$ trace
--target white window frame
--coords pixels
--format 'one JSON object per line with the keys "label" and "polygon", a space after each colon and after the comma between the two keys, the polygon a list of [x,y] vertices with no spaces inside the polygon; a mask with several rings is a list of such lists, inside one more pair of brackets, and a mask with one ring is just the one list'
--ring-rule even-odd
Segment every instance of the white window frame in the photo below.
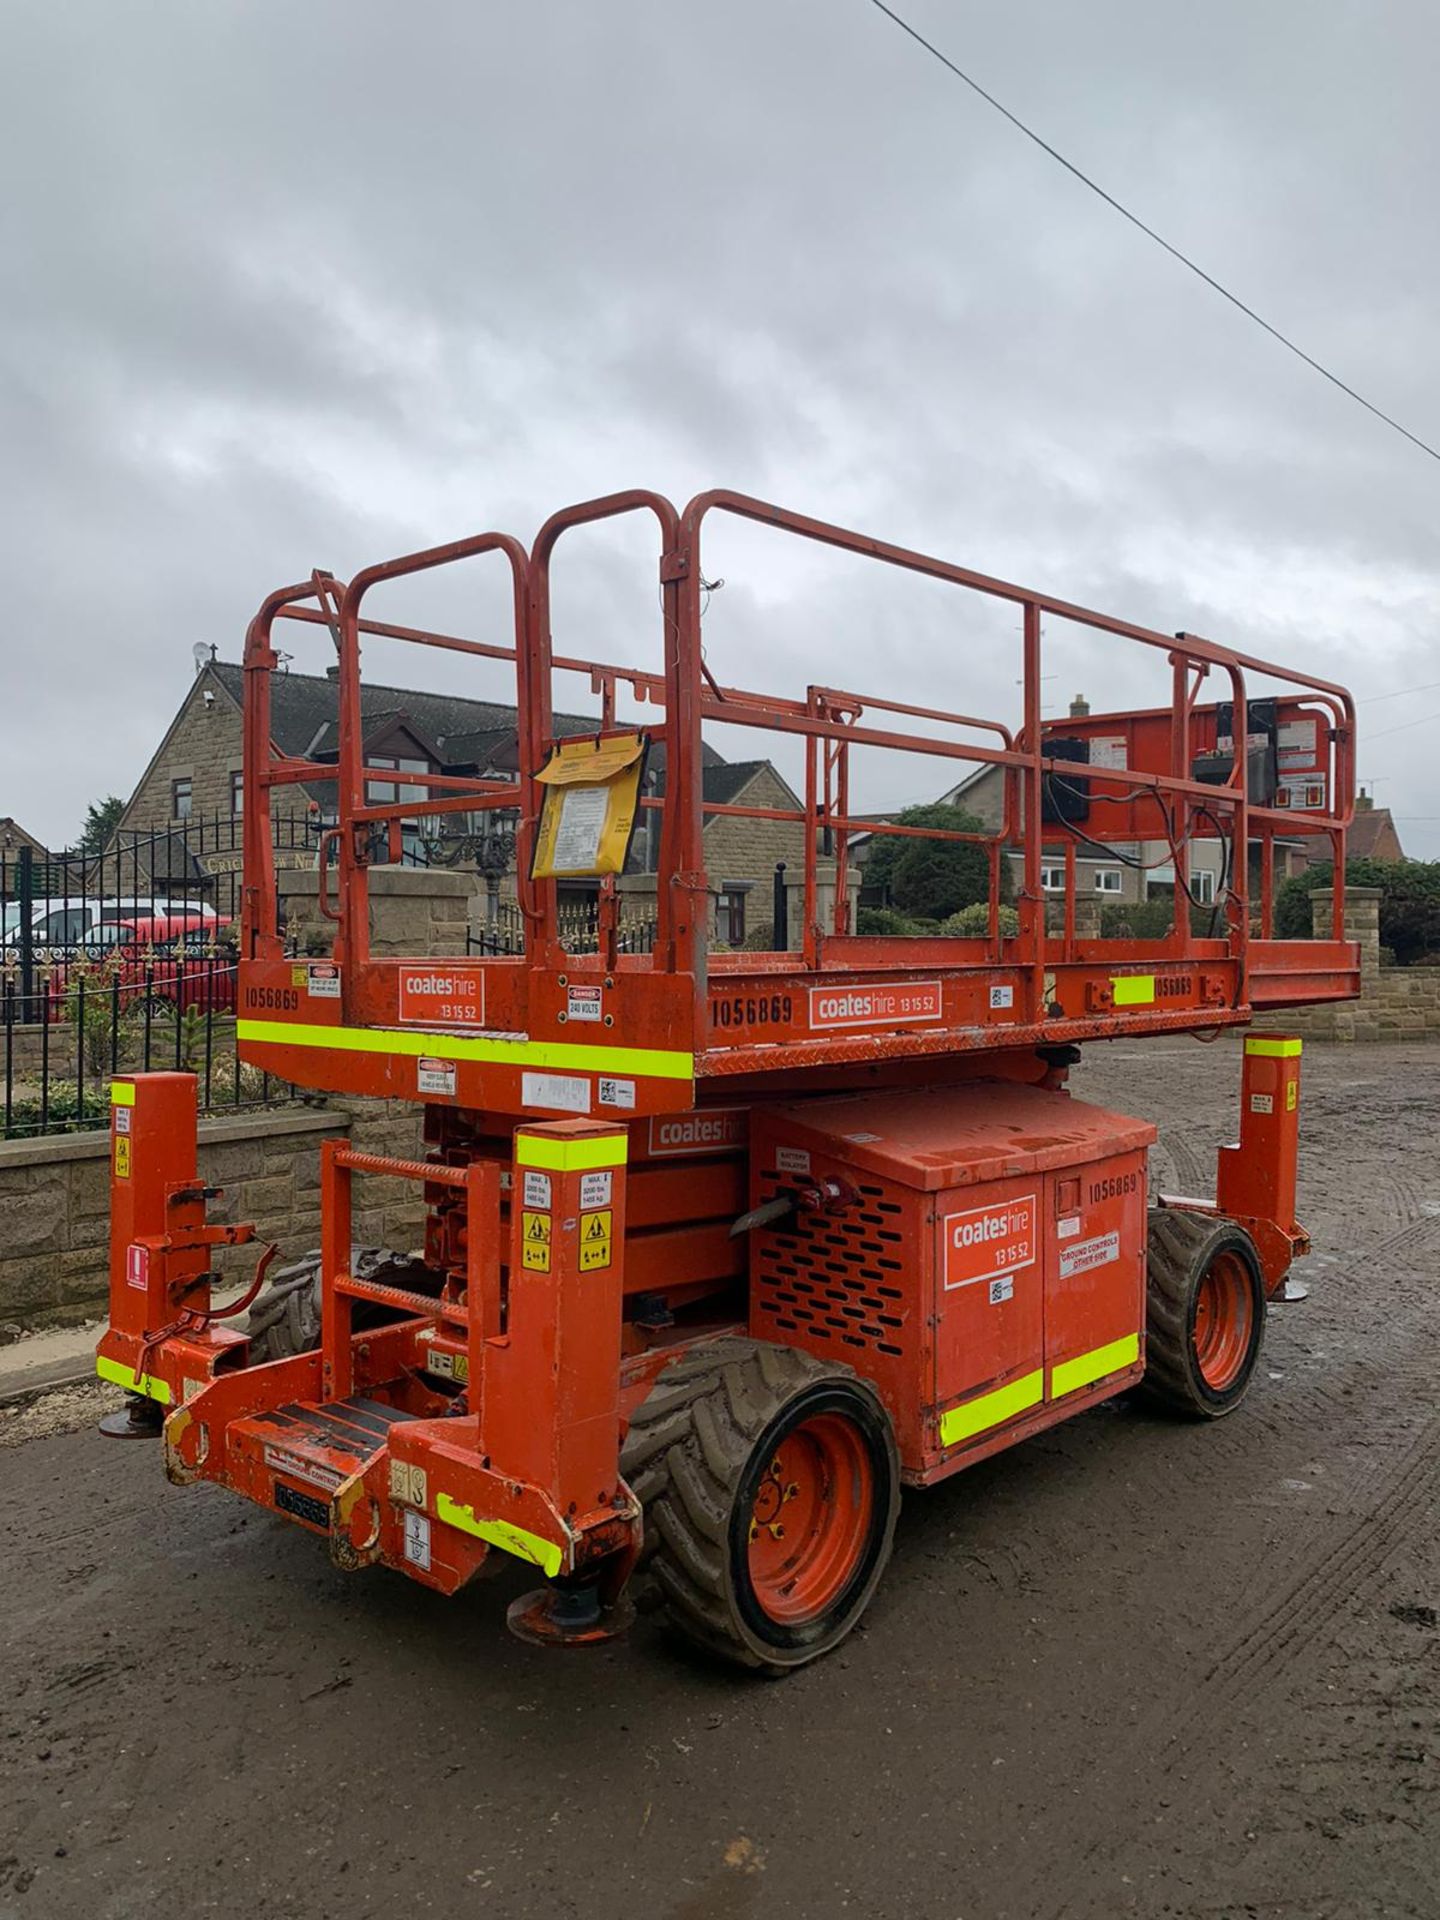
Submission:
{"label": "white window frame", "polygon": [[[401,804],[412,801],[423,801],[429,797],[429,785],[415,785],[407,783],[372,780],[367,783],[367,805]],[[365,756],[367,766],[392,769],[398,773],[431,771],[431,763],[425,759],[383,753]]]}
{"label": "white window frame", "polygon": [[1198,869],[1190,874],[1188,884],[1194,901],[1207,906],[1215,904],[1217,875],[1210,869]]}
{"label": "white window frame", "polygon": [[1121,868],[1098,868],[1093,872],[1094,892],[1109,896],[1120,896],[1123,892],[1123,874]]}
{"label": "white window frame", "polygon": [[1042,891],[1050,893],[1063,893],[1065,889],[1065,865],[1041,865],[1041,881]]}

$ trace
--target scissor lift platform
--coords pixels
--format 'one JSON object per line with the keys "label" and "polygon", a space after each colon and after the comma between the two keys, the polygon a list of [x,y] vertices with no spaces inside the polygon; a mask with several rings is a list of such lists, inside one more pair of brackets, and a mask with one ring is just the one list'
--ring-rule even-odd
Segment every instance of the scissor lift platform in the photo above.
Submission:
{"label": "scissor lift platform", "polygon": [[[121,1076],[113,1090],[111,1308],[99,1369],[162,1418],[170,1477],[217,1481],[325,1537],[339,1566],[387,1565],[448,1593],[500,1551],[535,1564],[552,1584],[511,1611],[522,1637],[576,1643],[618,1631],[642,1539],[662,1603],[691,1639],[748,1667],[796,1667],[837,1643],[865,1607],[890,1550],[901,1484],[926,1485],[1137,1382],[1202,1419],[1232,1411],[1254,1375],[1267,1306],[1307,1239],[1294,1211],[1301,1042],[1280,1032],[1245,1037],[1239,1144],[1220,1149],[1214,1196],[1148,1193],[1148,1123],[1071,1100],[1065,1075],[1085,1041],[1246,1028],[1256,1014],[1356,994],[1360,954],[1344,932],[1344,840],[1354,801],[1354,709],[1344,689],[1185,633],[1168,636],[735,494],[705,494],[683,510],[639,491],[582,504],[550,519],[530,546],[490,533],[369,569],[344,584],[323,573],[269,596],[246,637],[245,884],[236,1033],[243,1060],[299,1087],[412,1101],[424,1108],[424,1154],[398,1161],[327,1140],[322,1151],[318,1340],[264,1361],[211,1304],[210,1248],[252,1238],[251,1228],[208,1226],[196,1162],[194,1081],[183,1075]],[[702,527],[721,513],[1012,607],[1022,699],[1014,721],[815,684],[784,697],[721,684],[702,653]],[[370,876],[401,859],[407,818],[420,812],[513,822],[523,953],[390,955],[371,946]],[[360,653],[371,635],[470,657],[513,671],[518,738],[513,774],[460,766],[415,773],[367,764]],[[657,525],[662,671],[612,665],[555,651],[549,571],[558,541],[576,527],[634,512]],[[859,834],[955,840],[979,847],[989,879],[982,929],[962,937],[875,938],[852,925],[850,875]],[[556,785],[585,786],[574,734],[556,729],[555,675],[581,675],[597,700],[593,764],[623,771],[630,800],[592,776],[588,818],[657,824],[654,950],[624,951],[615,852],[578,869],[554,810]],[[790,826],[804,845],[793,934],[768,952],[727,952],[714,937],[703,828],[724,814]],[[1173,697],[1166,707],[1041,719],[1042,616],[1163,657]],[[509,568],[514,634],[484,642],[375,620],[364,605],[374,587],[489,554]],[[935,829],[860,814],[851,786],[857,748],[918,756],[935,788],[974,765],[998,771],[999,819],[979,830]],[[334,640],[339,713],[335,755],[277,753],[269,718],[281,620]],[[319,910],[334,931],[323,954],[291,952],[279,917],[270,810],[293,786],[334,795],[319,838]],[[1103,938],[1077,884],[1082,852],[1159,844],[1175,902],[1161,938]],[[804,757],[803,799],[792,809],[705,800],[705,727],[757,729]],[[422,1254],[356,1258],[352,1183],[372,1177],[417,1183],[427,1211]],[[1326,939],[1276,938],[1277,850],[1299,839],[1335,866],[1333,921]],[[593,887],[593,952],[567,948],[558,883],[578,872]],[[1224,853],[1214,900],[1202,904],[1189,878],[1198,837]],[[664,792],[643,788],[645,754],[663,754]],[[1020,868],[1014,921],[1003,898],[1010,864]]]}

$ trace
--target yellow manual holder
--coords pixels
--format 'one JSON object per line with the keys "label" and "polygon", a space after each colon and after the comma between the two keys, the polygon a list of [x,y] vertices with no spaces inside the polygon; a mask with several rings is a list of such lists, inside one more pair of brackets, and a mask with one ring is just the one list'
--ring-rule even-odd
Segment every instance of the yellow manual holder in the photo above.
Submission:
{"label": "yellow manual holder", "polygon": [[549,762],[536,778],[546,789],[532,868],[533,878],[595,877],[622,872],[638,813],[638,797],[647,739],[639,732],[557,742]]}

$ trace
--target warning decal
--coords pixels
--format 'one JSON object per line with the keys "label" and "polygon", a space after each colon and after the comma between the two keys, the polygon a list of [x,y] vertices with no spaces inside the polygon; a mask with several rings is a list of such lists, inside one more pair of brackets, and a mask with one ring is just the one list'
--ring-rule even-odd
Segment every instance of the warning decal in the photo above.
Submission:
{"label": "warning decal", "polygon": [[582,1215],[580,1234],[580,1265],[582,1272],[609,1267],[612,1262],[612,1235],[613,1213],[609,1208]]}
{"label": "warning decal", "polygon": [[522,1263],[525,1268],[536,1271],[549,1272],[551,1263],[550,1246],[552,1219],[549,1213],[525,1211],[521,1215]]}

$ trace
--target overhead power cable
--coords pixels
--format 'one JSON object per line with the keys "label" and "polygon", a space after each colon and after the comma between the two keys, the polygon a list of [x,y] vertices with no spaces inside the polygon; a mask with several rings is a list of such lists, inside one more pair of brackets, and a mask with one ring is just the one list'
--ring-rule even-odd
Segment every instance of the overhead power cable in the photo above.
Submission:
{"label": "overhead power cable", "polygon": [[1440,451],[1396,420],[1323,365],[1139,217],[1061,153],[882,0],[871,0],[871,4],[1034,144],[1137,229],[1318,374],[1432,459],[1440,460]]}
{"label": "overhead power cable", "polygon": [[1427,716],[1422,716],[1394,727],[1370,734],[1365,737],[1364,744],[1368,746],[1377,740],[1419,726],[1432,724],[1440,720],[1440,713]]}
{"label": "overhead power cable", "polygon": [[1440,686],[1439,681],[1405,689],[1401,689],[1375,695],[1362,697],[1360,704],[1370,704],[1380,701],[1432,690]]}

